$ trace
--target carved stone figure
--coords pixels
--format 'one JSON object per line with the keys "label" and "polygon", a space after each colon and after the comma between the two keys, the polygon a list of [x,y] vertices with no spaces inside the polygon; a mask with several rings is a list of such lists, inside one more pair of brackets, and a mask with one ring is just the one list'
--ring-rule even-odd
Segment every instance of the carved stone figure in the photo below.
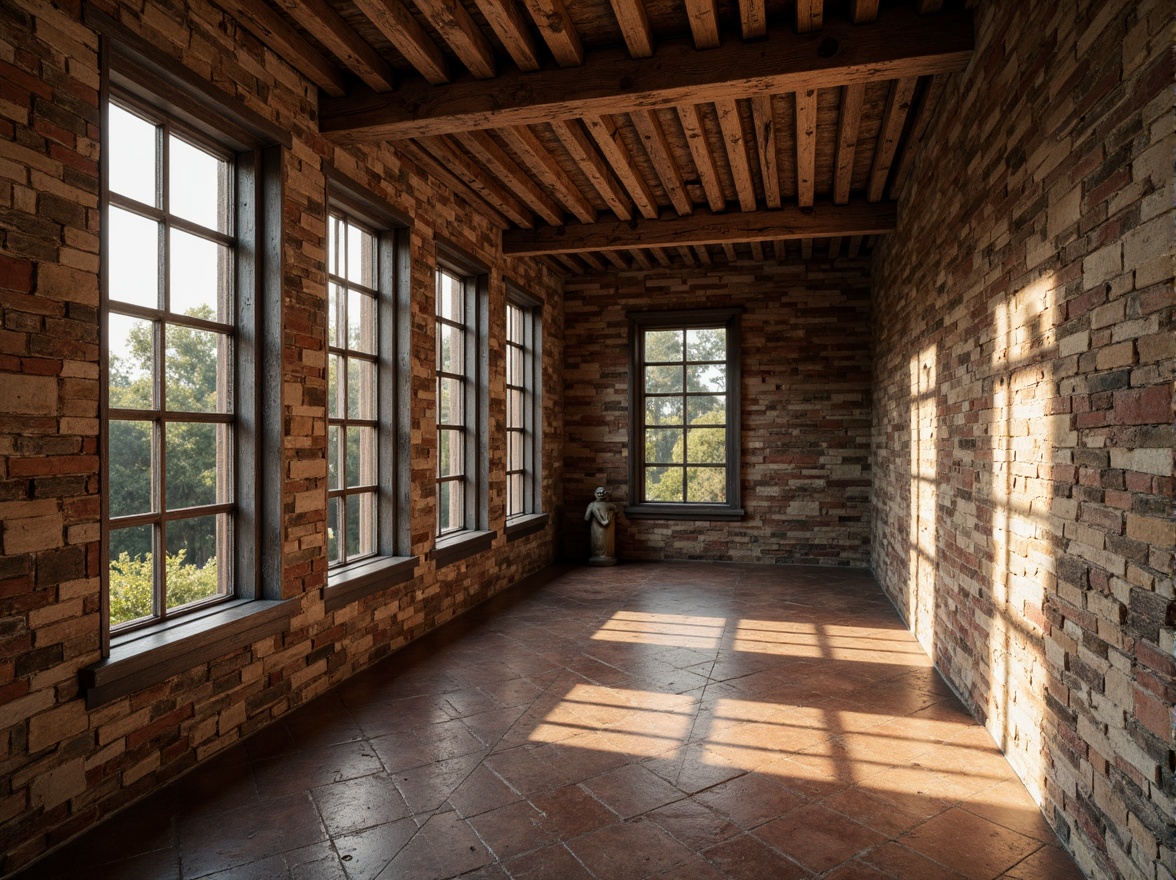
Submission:
{"label": "carved stone figure", "polygon": [[590,565],[606,566],[615,565],[617,561],[615,553],[615,505],[608,500],[609,492],[603,487],[598,487],[595,491],[595,500],[589,504],[585,514],[585,520],[590,522],[590,538],[591,554],[588,561]]}

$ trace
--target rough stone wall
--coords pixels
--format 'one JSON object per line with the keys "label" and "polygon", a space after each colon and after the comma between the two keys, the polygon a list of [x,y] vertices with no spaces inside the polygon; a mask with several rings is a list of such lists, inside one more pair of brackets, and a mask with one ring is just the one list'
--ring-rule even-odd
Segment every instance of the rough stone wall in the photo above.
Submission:
{"label": "rough stone wall", "polygon": [[875,253],[873,569],[938,665],[996,739],[1090,877],[1169,878],[1176,872],[1172,707],[1176,693],[1173,647],[1173,355],[1173,29],[1170,3],[1115,2],[981,3],[976,13],[977,51],[967,71],[948,80],[935,127],[900,198],[900,228]]}
{"label": "rough stone wall", "polygon": [[[554,514],[561,459],[561,322],[557,277],[533,261],[503,259],[495,227],[459,196],[389,149],[338,151],[314,129],[315,90],[212,3],[99,3],[99,7],[213,84],[293,134],[293,146],[283,156],[281,596],[299,604],[289,630],[89,712],[78,694],[78,669],[99,660],[99,536],[99,65],[97,36],[81,23],[81,3],[20,0],[0,7],[0,642],[0,873],[16,868],[341,680],[550,561],[557,517],[544,531],[507,543],[504,534],[505,383],[503,362],[506,278],[544,300],[544,508]],[[324,162],[329,162],[412,219],[412,286],[412,552],[422,556],[416,579],[326,614],[321,592],[325,584],[326,282],[324,270]],[[433,415],[433,274],[436,237],[443,236],[492,268],[490,279],[490,527],[500,532],[491,550],[439,570],[425,556],[432,543],[436,434]]]}
{"label": "rough stone wall", "polygon": [[588,538],[582,515],[596,485],[607,485],[619,508],[628,500],[629,354],[627,311],[742,306],[742,504],[747,513],[741,522],[679,522],[618,518],[617,546],[622,559],[703,559],[767,563],[862,565],[868,564],[870,395],[868,263],[863,259],[833,262],[738,264],[726,268],[620,273],[567,281],[565,288],[565,404],[566,410],[563,553],[572,558],[587,558]]}

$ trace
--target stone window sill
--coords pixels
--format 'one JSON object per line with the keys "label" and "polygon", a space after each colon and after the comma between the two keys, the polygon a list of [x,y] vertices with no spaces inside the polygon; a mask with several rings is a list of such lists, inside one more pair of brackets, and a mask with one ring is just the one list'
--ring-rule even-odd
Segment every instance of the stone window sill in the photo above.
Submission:
{"label": "stone window sill", "polygon": [[648,503],[624,507],[624,515],[631,520],[704,521],[738,521],[743,519],[745,513],[744,509],[715,505],[677,504],[662,504]]}
{"label": "stone window sill", "polygon": [[412,579],[419,561],[418,556],[400,557],[383,556],[364,560],[329,572],[327,585],[324,591],[325,610],[329,613],[372,594]]}
{"label": "stone window sill", "polygon": [[550,516],[546,513],[536,513],[514,517],[508,520],[504,530],[508,542],[542,531],[547,527]]}
{"label": "stone window sill", "polygon": [[490,549],[497,532],[492,530],[486,531],[478,531],[468,530],[437,540],[436,544],[429,554],[429,558],[440,568]]}

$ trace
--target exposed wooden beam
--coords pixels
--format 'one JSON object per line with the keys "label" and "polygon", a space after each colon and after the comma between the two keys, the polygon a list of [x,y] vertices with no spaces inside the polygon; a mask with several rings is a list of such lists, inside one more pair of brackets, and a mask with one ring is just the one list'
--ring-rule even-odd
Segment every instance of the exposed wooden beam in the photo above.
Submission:
{"label": "exposed wooden beam", "polygon": [[519,167],[503,149],[485,132],[477,131],[452,135],[478,162],[507,185],[510,191],[547,223],[558,225],[564,222],[564,215],[559,206],[541,190],[529,174]]}
{"label": "exposed wooden beam", "polygon": [[824,0],[796,0],[796,28],[799,33],[806,33],[822,29]]}
{"label": "exposed wooden beam", "polygon": [[848,254],[849,258],[856,258],[859,254],[863,239],[863,235],[855,235],[849,238]]}
{"label": "exposed wooden beam", "polygon": [[897,80],[892,85],[886,106],[876,148],[866,197],[871,201],[877,201],[882,198],[891,166],[902,132],[918,78],[910,77]]}
{"label": "exposed wooden beam", "polygon": [[714,158],[710,148],[702,118],[697,107],[691,104],[678,108],[678,113],[700,182],[706,195],[710,209],[715,212],[722,211],[725,206],[725,199]]}
{"label": "exposed wooden beam", "polygon": [[686,215],[692,213],[693,205],[685,190],[681,174],[674,160],[663,128],[655,111],[635,111],[630,115],[633,125],[640,137],[652,164],[672,204],[679,215]]}
{"label": "exposed wooden beam", "polygon": [[615,251],[603,251],[603,258],[621,271],[626,271],[631,268],[629,264],[619,252]]}
{"label": "exposed wooden beam", "polygon": [[474,0],[478,8],[517,66],[523,71],[538,71],[541,65],[537,47],[530,33],[526,22],[515,4],[515,0]]}
{"label": "exposed wooden beam", "polygon": [[807,261],[812,259],[813,253],[813,239],[809,238],[801,239],[801,256],[803,260]]}
{"label": "exposed wooden beam", "polygon": [[680,246],[675,249],[682,259],[684,264],[689,267],[696,267],[696,260],[694,254],[689,247],[684,246]]}
{"label": "exposed wooden beam", "polygon": [[552,190],[559,201],[582,222],[592,223],[597,221],[597,211],[529,128],[521,126],[501,129],[497,132],[539,180]]}
{"label": "exposed wooden beam", "polygon": [[559,262],[567,272],[578,275],[583,274],[583,266],[573,258],[567,255],[557,254],[551,257]]}
{"label": "exposed wooden beam", "polygon": [[828,239],[829,245],[829,256],[831,259],[835,259],[839,257],[843,238],[839,236],[835,236]]}
{"label": "exposed wooden beam", "polygon": [[686,9],[695,47],[699,49],[710,49],[718,47],[721,43],[718,21],[716,0],[686,0]]}
{"label": "exposed wooden beam", "polygon": [[597,272],[603,273],[608,269],[603,259],[595,254],[591,253],[578,253],[577,256],[586,263],[591,268]]}
{"label": "exposed wooden beam", "polygon": [[846,206],[835,206],[830,202],[822,202],[808,209],[790,206],[775,210],[746,213],[716,214],[700,210],[688,217],[669,217],[658,220],[636,219],[630,222],[613,221],[526,230],[506,230],[503,235],[503,253],[517,255],[532,255],[646,247],[664,247],[827,237],[837,235],[860,235],[892,232],[896,227],[897,210],[893,203],[870,203],[857,199]]}
{"label": "exposed wooden beam", "polygon": [[325,0],[277,0],[277,5],[286,11],[306,30],[311,33],[352,71],[375,91],[390,91],[395,85],[395,73],[389,64],[362,38],[347,23]]}
{"label": "exposed wooden beam", "polygon": [[631,155],[621,139],[614,122],[609,115],[598,117],[588,117],[583,120],[585,126],[596,142],[605,159],[628,192],[638,210],[648,219],[656,219],[659,213],[656,200],[646,181],[634,163]]}
{"label": "exposed wooden beam", "polygon": [[844,204],[848,201],[853,171],[860,120],[864,102],[865,86],[861,83],[843,86],[841,90],[841,104],[835,160],[834,187],[833,199],[835,204]]}
{"label": "exposed wooden beam", "polygon": [[707,246],[705,245],[695,245],[694,250],[701,264],[705,266],[709,266],[713,264],[713,260]]}
{"label": "exposed wooden beam", "polygon": [[417,6],[474,77],[481,79],[490,79],[497,73],[492,47],[469,13],[459,0],[414,0]]}
{"label": "exposed wooden beam", "polygon": [[346,93],[347,84],[342,72],[306,40],[274,10],[261,0],[216,0],[218,4],[242,26],[309,80],[329,95],[339,97]]}
{"label": "exposed wooden beam", "polygon": [[761,263],[765,261],[765,252],[762,242],[754,241],[749,243],[751,253],[753,260]]}
{"label": "exposed wooden beam", "polygon": [[668,254],[664,248],[654,248],[649,251],[662,268],[668,268],[673,264]]}
{"label": "exposed wooden beam", "polygon": [[449,82],[449,72],[446,60],[438,47],[400,0],[354,0],[356,6],[396,48],[431,85]]}
{"label": "exposed wooden beam", "polygon": [[619,219],[628,220],[632,218],[632,205],[629,199],[611,172],[600,157],[577,120],[557,120],[552,123],[552,129],[572,158],[580,168],[601,197]]}
{"label": "exposed wooden beam", "polygon": [[[320,103],[320,129],[342,141],[398,139],[470,129],[544,123],[552,120],[666,107],[768,94],[953,72],[964,68],[973,51],[971,12],[952,12],[922,17],[903,7],[887,8],[870,28],[856,28],[846,20],[832,21],[816,39],[769,27],[769,39],[750,45],[731,40],[704,54],[681,41],[664,41],[653,59],[631,59],[625,49],[599,50],[584,67],[533,72],[505,71],[489,87],[483,82],[464,80],[439,87],[404,82],[393,94],[381,95],[359,86],[345,98],[328,98]],[[366,6],[385,0],[358,0]]]}
{"label": "exposed wooden beam", "polygon": [[653,56],[653,38],[650,24],[643,0],[610,0],[612,7],[630,56],[636,58],[647,58]]}
{"label": "exposed wooden beam", "polygon": [[766,204],[769,208],[779,208],[781,204],[781,197],[777,153],[777,144],[774,126],[774,116],[771,96],[758,95],[752,98],[751,103],[755,140],[759,157]]}
{"label": "exposed wooden beam", "polygon": [[443,166],[452,170],[466,186],[472,189],[515,224],[528,228],[534,226],[534,218],[530,211],[502,186],[488,179],[484,171],[470,159],[443,139],[439,137],[418,139],[418,143]]}
{"label": "exposed wooden beam", "polygon": [[813,204],[815,189],[817,109],[818,98],[816,89],[799,90],[795,95],[796,117],[797,173],[797,186],[798,202],[802,208]]}
{"label": "exposed wooden beam", "polygon": [[943,0],[918,0],[917,7],[919,14],[927,14],[939,12],[942,8],[943,4]]}
{"label": "exposed wooden beam", "polygon": [[733,243],[725,242],[720,245],[727,259],[728,263],[733,263],[737,261],[737,254]]}
{"label": "exposed wooden beam", "polygon": [[469,184],[456,176],[444,163],[440,163],[413,141],[405,141],[397,144],[397,150],[405,155],[416,164],[439,179],[454,192],[459,194],[478,210],[490,219],[498,228],[505,229],[512,225],[512,221],[488,201]]}
{"label": "exposed wooden beam", "polygon": [[853,23],[858,24],[873,22],[877,17],[880,0],[850,0],[850,16]]}
{"label": "exposed wooden beam", "polygon": [[736,99],[723,99],[715,103],[730,168],[735,185],[741,208],[745,212],[755,211],[756,206],[755,190],[749,163],[746,140]]}
{"label": "exposed wooden beam", "polygon": [[945,86],[946,79],[943,75],[929,78],[916,98],[916,103],[909,136],[901,148],[892,176],[893,181],[890,191],[890,197],[895,198],[902,188],[911,171],[919,146],[926,137]]}
{"label": "exposed wooden beam", "polygon": [[648,270],[653,268],[653,262],[642,249],[633,249],[627,252],[638,266],[643,269]]}
{"label": "exposed wooden beam", "polygon": [[762,38],[767,35],[766,0],[739,0],[739,5],[742,33],[745,40]]}
{"label": "exposed wooden beam", "polygon": [[554,57],[561,67],[577,67],[583,64],[584,54],[583,46],[578,32],[562,0],[523,0],[526,6]]}

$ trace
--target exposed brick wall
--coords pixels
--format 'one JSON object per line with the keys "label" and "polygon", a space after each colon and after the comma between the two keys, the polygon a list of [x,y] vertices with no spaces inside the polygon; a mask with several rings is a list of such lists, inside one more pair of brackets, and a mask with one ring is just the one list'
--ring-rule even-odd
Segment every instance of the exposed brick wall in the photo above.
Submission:
{"label": "exposed brick wall", "polygon": [[[97,36],[80,23],[81,3],[22,2],[0,10],[0,461],[0,873],[19,866],[353,673],[550,561],[558,517],[544,531],[507,543],[504,535],[505,382],[503,362],[506,278],[544,300],[544,508],[555,513],[561,468],[562,363],[559,279],[535,261],[503,259],[496,228],[460,197],[390,149],[339,151],[315,132],[315,90],[212,3],[110,3],[101,7],[166,53],[293,134],[293,147],[283,154],[281,595],[299,604],[289,630],[87,713],[78,695],[77,670],[99,659],[99,426],[98,251],[99,63]],[[433,413],[433,270],[435,237],[442,236],[490,266],[490,527],[500,532],[491,550],[440,570],[423,558],[414,580],[326,614],[325,610],[326,278],[324,272],[324,162],[366,186],[414,222],[411,233],[412,337],[412,551],[424,557],[432,543],[436,438]]]}
{"label": "exposed brick wall", "polygon": [[566,410],[563,553],[574,558],[586,558],[588,544],[583,515],[596,485],[606,485],[620,508],[628,499],[628,310],[742,307],[742,503],[748,515],[739,523],[617,520],[617,547],[621,559],[714,559],[744,562],[864,565],[868,562],[870,397],[868,263],[860,259],[829,262],[741,264],[723,268],[616,274],[568,281],[565,286],[565,403]]}
{"label": "exposed brick wall", "polygon": [[1157,2],[983,3],[977,11],[977,52],[967,72],[949,79],[937,124],[900,199],[900,230],[880,246],[874,268],[875,390],[873,565],[878,576],[943,671],[985,723],[1091,877],[1170,878],[1176,871],[1172,707],[1176,692],[1173,657],[1173,354],[1173,29],[1170,3]]}

